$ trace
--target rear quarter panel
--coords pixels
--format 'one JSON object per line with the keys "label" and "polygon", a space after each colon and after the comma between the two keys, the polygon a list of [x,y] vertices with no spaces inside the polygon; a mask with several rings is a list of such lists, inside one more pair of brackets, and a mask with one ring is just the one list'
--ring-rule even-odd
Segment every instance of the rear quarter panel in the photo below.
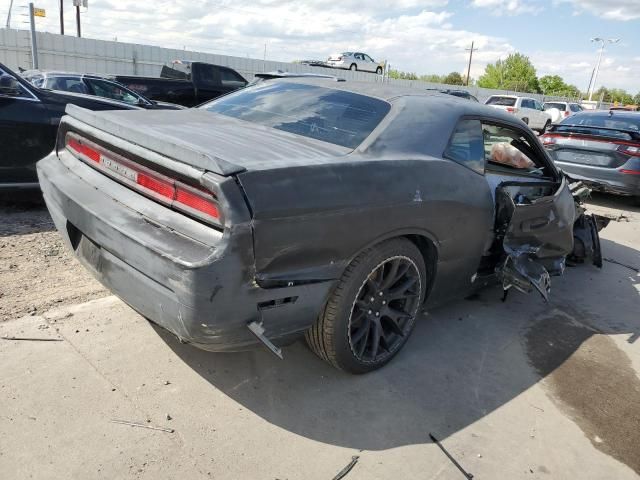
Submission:
{"label": "rear quarter panel", "polygon": [[493,201],[484,177],[452,161],[428,157],[412,160],[367,160],[250,172],[239,175],[240,182],[246,193],[253,217],[255,265],[258,283],[277,280],[285,282],[313,281],[339,278],[348,264],[359,252],[388,238],[410,234],[421,235],[431,240],[437,249],[436,281],[432,290],[433,300],[439,300],[461,294],[471,285],[471,276],[476,272],[493,225]]}

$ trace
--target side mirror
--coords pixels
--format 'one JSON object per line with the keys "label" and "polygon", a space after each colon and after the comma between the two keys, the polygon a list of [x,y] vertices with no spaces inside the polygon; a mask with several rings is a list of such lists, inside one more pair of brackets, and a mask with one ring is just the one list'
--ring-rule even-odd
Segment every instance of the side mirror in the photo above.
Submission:
{"label": "side mirror", "polygon": [[0,94],[8,96],[17,96],[21,94],[20,86],[19,82],[13,77],[7,74],[0,76]]}

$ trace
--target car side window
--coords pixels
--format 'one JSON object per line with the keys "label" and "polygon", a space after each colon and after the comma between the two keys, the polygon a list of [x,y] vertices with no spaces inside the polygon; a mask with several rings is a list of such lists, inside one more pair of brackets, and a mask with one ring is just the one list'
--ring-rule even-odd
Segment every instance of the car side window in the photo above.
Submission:
{"label": "car side window", "polygon": [[523,99],[522,102],[522,108],[533,108],[532,102],[528,99]]}
{"label": "car side window", "polygon": [[484,174],[484,143],[481,123],[479,120],[467,119],[463,119],[457,125],[452,135],[448,145],[444,153],[445,157],[458,163],[480,174]]}
{"label": "car side window", "polygon": [[139,97],[126,90],[117,84],[103,80],[91,79],[86,80],[94,91],[95,95],[120,101],[133,105],[139,104]]}
{"label": "car side window", "polygon": [[246,80],[241,76],[234,71],[229,69],[222,68],[220,71],[220,75],[222,83],[226,85],[233,85],[240,84],[240,86],[246,84]]}
{"label": "car side window", "polygon": [[491,170],[506,173],[517,173],[540,178],[552,173],[547,171],[547,164],[540,154],[523,133],[511,127],[495,124],[482,123],[483,151],[487,171]]}
{"label": "car side window", "polygon": [[0,97],[21,98],[33,98],[25,88],[11,75],[7,73],[0,69]]}
{"label": "car side window", "polygon": [[365,60],[366,60],[370,62],[375,63],[373,59],[372,58],[365,54],[364,56]]}

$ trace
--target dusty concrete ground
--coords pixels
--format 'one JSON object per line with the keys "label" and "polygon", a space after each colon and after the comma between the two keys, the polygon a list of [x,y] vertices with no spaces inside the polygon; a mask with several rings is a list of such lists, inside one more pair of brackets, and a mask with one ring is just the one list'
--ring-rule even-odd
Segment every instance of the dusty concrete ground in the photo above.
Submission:
{"label": "dusty concrete ground", "polygon": [[[607,196],[594,196],[596,209],[622,217],[602,232],[604,256],[610,260],[601,271],[589,266],[568,269],[564,277],[552,279],[552,303],[546,306],[537,296],[514,293],[502,304],[500,288],[489,288],[471,299],[459,301],[424,315],[398,359],[377,373],[356,377],[337,372],[315,357],[301,342],[286,349],[283,362],[262,351],[234,354],[211,354],[177,343],[112,296],[9,320],[0,325],[0,335],[60,339],[52,342],[0,340],[0,470],[3,478],[106,478],[332,479],[356,455],[360,459],[345,479],[456,479],[465,477],[429,438],[430,432],[475,479],[634,479],[640,476],[640,273],[640,212],[626,203]],[[124,420],[173,429],[174,433],[116,424],[111,420]]]}

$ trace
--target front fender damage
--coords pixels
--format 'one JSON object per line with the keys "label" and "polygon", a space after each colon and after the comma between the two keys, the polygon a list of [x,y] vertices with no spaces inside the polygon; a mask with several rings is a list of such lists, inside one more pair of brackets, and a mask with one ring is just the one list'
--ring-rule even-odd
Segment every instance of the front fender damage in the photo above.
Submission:
{"label": "front fender damage", "polygon": [[503,257],[496,267],[496,273],[502,283],[505,300],[511,287],[526,294],[537,291],[547,303],[551,290],[551,276],[563,275],[566,264],[571,266],[579,264],[590,263],[602,269],[602,256],[598,232],[610,222],[608,218],[594,214],[587,214],[582,202],[590,192],[584,185],[579,182],[561,186],[559,190],[552,195],[531,199],[522,194],[514,195],[507,187],[515,186],[511,183],[498,186],[496,193],[496,228],[497,238],[502,241]]}

